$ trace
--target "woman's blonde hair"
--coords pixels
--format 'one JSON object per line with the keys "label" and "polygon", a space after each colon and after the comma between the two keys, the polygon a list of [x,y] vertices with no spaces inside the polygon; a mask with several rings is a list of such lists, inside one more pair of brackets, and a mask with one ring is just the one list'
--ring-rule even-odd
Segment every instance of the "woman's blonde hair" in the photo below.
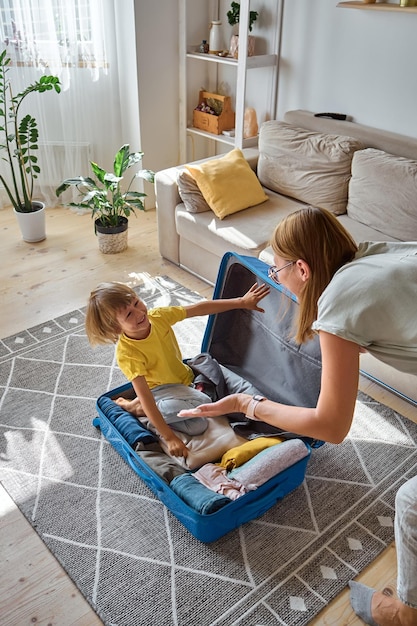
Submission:
{"label": "woman's blonde hair", "polygon": [[138,298],[134,290],[124,284],[115,282],[101,283],[96,289],[91,292],[87,305],[86,312],[85,327],[90,344],[94,346],[99,344],[116,343],[120,335],[121,330],[116,320],[116,316],[119,311],[129,305],[131,301]]}
{"label": "woman's blonde hair", "polygon": [[300,344],[311,338],[313,334],[311,327],[317,316],[317,304],[320,296],[338,269],[348,262],[352,260],[358,248],[352,237],[332,213],[324,209],[312,207],[306,207],[287,216],[276,226],[271,243],[274,253],[286,260],[291,261],[303,260],[308,264],[311,274],[309,280],[304,283],[302,290],[298,297],[299,307],[295,339]]}

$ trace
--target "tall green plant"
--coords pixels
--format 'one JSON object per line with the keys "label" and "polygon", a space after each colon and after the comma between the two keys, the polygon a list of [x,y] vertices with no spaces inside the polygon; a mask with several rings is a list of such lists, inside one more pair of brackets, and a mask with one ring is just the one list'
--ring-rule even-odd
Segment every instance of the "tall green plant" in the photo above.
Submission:
{"label": "tall green plant", "polygon": [[142,160],[144,153],[140,152],[130,153],[130,144],[124,144],[118,151],[114,157],[113,172],[107,172],[95,162],[90,162],[93,173],[98,180],[81,176],[64,180],[56,190],[56,194],[58,197],[71,186],[75,186],[83,198],[78,202],[70,202],[69,206],[90,210],[93,218],[99,221],[101,226],[106,227],[118,226],[122,217],[127,217],[137,209],[144,210],[145,208],[142,199],[148,194],[131,190],[132,184],[135,178],[141,178],[149,182],[154,183],[154,172],[150,170],[140,170],[133,175],[126,191],[121,188],[124,172]]}
{"label": "tall green plant", "polygon": [[0,56],[0,131],[3,135],[0,145],[0,149],[7,153],[1,158],[8,163],[10,170],[10,181],[6,181],[5,176],[0,175],[0,179],[15,210],[19,212],[31,212],[35,210],[32,205],[33,197],[34,181],[38,176],[40,172],[37,155],[39,134],[36,119],[28,113],[19,121],[19,114],[22,103],[28,95],[35,92],[42,93],[53,90],[59,94],[61,90],[59,78],[55,76],[43,76],[14,97],[11,83],[7,75],[11,61],[4,49]]}

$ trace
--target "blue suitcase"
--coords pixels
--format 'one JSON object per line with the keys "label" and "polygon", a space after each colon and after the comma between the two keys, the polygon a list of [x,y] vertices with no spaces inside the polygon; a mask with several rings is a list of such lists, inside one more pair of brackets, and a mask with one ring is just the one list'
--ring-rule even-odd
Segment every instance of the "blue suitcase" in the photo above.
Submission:
{"label": "blue suitcase", "polygon": [[[271,287],[271,294],[260,303],[266,312],[235,310],[209,317],[200,351],[209,354],[229,370],[251,383],[264,395],[270,399],[299,406],[315,406],[320,389],[321,359],[318,337],[300,347],[293,341],[291,332],[297,305],[295,299],[283,288],[268,278],[268,265],[255,258],[228,253],[222,258],[213,298],[231,298],[244,294],[254,282],[267,282]],[[96,405],[98,415],[93,423],[152,491],[197,539],[206,543],[214,541],[242,524],[260,516],[303,482],[308,462],[313,448],[323,444],[309,438],[303,438],[307,451],[307,455],[260,486],[210,513],[199,513],[175,492],[141,457],[133,448],[138,439],[145,443],[155,441],[155,436],[133,417],[118,408],[110,399],[132,392],[132,384],[128,383],[99,396]],[[289,439],[294,435],[287,432]]]}

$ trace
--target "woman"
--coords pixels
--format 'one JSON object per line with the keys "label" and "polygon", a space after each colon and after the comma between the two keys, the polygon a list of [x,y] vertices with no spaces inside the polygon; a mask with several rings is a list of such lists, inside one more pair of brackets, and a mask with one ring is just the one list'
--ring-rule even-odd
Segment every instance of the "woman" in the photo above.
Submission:
{"label": "woman", "polygon": [[368,351],[377,358],[403,371],[417,375],[417,242],[363,243],[358,246],[333,214],[323,209],[309,207],[291,214],[276,226],[271,243],[274,253],[274,266],[270,268],[269,275],[276,282],[283,285],[297,297],[299,308],[295,338],[301,344],[318,332],[322,357],[321,389],[316,407],[307,408],[290,406],[263,399],[259,401],[244,393],[230,395],[213,404],[203,405],[181,415],[203,415],[209,417],[227,413],[240,412],[283,429],[333,443],[341,443],[350,429],[357,395],[359,374],[359,357],[361,352]]}
{"label": "woman", "polygon": [[[289,406],[244,393],[234,394],[212,404],[205,404],[191,411],[180,412],[180,416],[210,416],[238,412],[286,430],[334,443],[341,443],[350,430],[357,396],[360,352],[368,351],[380,360],[408,373],[417,374],[417,242],[363,243],[358,246],[333,214],[318,208],[308,207],[290,215],[277,225],[272,241],[275,265],[269,269],[269,277],[287,288],[297,297],[299,308],[295,337],[301,344],[318,332],[322,357],[321,389],[316,406],[307,408]],[[368,624],[380,626],[417,626],[417,539],[412,528],[417,516],[417,480],[412,478],[407,484],[407,517],[401,513],[401,520],[395,520],[399,529],[397,535],[399,598],[388,597],[365,586],[352,583],[351,600],[354,609]]]}

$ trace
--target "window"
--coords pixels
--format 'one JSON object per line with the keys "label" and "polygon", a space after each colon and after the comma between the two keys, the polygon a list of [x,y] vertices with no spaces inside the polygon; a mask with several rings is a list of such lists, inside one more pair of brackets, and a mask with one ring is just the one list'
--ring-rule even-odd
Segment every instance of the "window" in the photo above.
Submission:
{"label": "window", "polygon": [[104,38],[104,32],[102,0],[35,0],[0,0],[0,25],[2,42],[7,46],[8,52],[14,64],[57,69],[59,67],[92,67],[99,68],[107,66]]}

